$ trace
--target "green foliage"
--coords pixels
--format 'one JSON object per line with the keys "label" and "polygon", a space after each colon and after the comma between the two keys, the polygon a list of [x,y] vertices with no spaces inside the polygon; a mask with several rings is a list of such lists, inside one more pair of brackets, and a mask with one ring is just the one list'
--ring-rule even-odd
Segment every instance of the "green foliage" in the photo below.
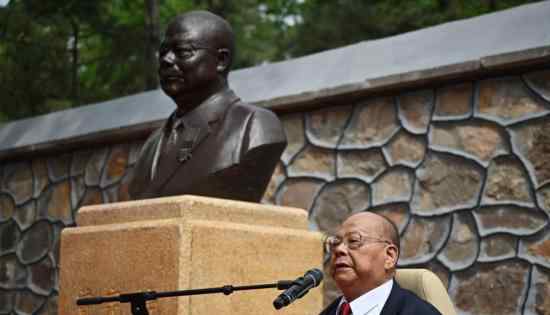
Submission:
{"label": "green foliage", "polygon": [[11,0],[7,7],[0,7],[0,121],[12,120],[110,99],[146,90],[152,74],[151,45],[151,26],[148,22],[147,2],[157,1],[160,31],[176,14],[194,9],[206,9],[225,17],[233,25],[237,38],[237,53],[234,68],[246,67],[304,55],[365,40],[380,38],[445,22],[479,15],[534,1],[522,0],[347,0],[240,0],[144,0],[140,1],[110,0],[83,1],[79,0]]}
{"label": "green foliage", "polygon": [[418,0],[414,1],[406,0],[340,0],[336,1],[314,0],[308,0],[300,8],[299,14],[303,17],[303,23],[297,25],[295,39],[300,41],[289,48],[292,56],[299,56],[363,41],[390,36],[431,26],[450,21],[472,17],[500,10],[535,1],[523,0]]}

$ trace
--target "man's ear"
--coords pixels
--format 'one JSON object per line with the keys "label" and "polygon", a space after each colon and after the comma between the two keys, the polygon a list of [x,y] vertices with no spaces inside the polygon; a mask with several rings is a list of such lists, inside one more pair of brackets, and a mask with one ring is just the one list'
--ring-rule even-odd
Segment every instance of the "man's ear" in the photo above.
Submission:
{"label": "man's ear", "polygon": [[393,244],[391,244],[386,246],[385,252],[386,254],[386,258],[384,264],[385,269],[388,270],[392,269],[396,267],[399,254],[397,247]]}
{"label": "man's ear", "polygon": [[231,62],[231,54],[229,50],[225,48],[221,48],[217,50],[218,54],[217,55],[218,60],[217,61],[217,70],[220,74],[221,73],[225,72],[229,67]]}

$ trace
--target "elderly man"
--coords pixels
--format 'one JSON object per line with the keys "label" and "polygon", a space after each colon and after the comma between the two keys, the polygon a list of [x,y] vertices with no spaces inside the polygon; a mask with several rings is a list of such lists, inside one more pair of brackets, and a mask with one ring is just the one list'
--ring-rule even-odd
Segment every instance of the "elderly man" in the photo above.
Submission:
{"label": "elderly man", "polygon": [[325,243],[330,254],[330,272],[338,287],[343,292],[343,297],[339,298],[322,311],[320,315],[379,315],[392,315],[396,314],[407,315],[422,315],[441,314],[436,308],[418,297],[413,293],[400,287],[393,279],[399,254],[399,235],[396,226],[386,217],[370,212],[362,212],[351,216],[346,219],[338,230],[335,236],[328,237]]}
{"label": "elderly man", "polygon": [[234,37],[230,25],[220,17],[205,11],[193,11],[176,17],[168,26],[159,53],[159,76],[162,89],[176,103],[177,108],[162,127],[151,135],[142,148],[130,187],[131,199],[139,199],[186,194],[190,194],[258,202],[264,193],[273,171],[286,145],[286,138],[278,117],[267,110],[244,103],[229,89],[227,79],[234,53]]}

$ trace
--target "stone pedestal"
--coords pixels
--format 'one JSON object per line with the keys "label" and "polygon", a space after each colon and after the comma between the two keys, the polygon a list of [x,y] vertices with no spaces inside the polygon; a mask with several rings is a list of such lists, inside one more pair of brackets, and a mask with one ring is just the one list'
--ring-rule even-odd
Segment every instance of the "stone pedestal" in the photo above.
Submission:
{"label": "stone pedestal", "polygon": [[[105,296],[147,290],[161,291],[178,290],[223,286],[227,284],[244,285],[269,283],[284,279],[292,280],[312,268],[322,268],[322,240],[320,234],[308,231],[307,214],[304,210],[299,209],[192,196],[173,197],[91,206],[80,209],[76,228],[67,228],[62,233],[61,252],[59,314],[64,315],[84,314],[97,315],[131,314],[130,304],[110,303],[93,306],[76,307],[76,298],[91,296]],[[164,298],[148,302],[149,314],[184,315],[216,314],[317,314],[322,308],[322,291],[320,287],[311,290],[308,295],[279,311],[274,310],[272,303],[280,291],[273,289],[235,292],[231,295],[215,294],[174,298]]]}

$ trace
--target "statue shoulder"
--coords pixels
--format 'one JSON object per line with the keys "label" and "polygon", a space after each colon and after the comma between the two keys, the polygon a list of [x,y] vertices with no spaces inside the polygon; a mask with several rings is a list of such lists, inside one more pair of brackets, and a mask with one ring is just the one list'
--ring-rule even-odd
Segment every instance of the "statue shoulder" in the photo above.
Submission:
{"label": "statue shoulder", "polygon": [[279,145],[286,146],[286,136],[280,120],[276,114],[267,109],[242,102],[238,102],[233,106],[232,111],[242,119],[243,126],[245,129],[244,150],[248,151],[267,145]]}
{"label": "statue shoulder", "polygon": [[[276,134],[284,134],[283,128],[280,120],[278,116],[273,112],[271,110],[243,102],[237,102],[234,107],[234,110],[239,111],[247,117],[248,123],[256,124],[257,125],[252,127],[259,127],[263,129],[268,129]],[[251,127],[250,125],[247,127]]]}

